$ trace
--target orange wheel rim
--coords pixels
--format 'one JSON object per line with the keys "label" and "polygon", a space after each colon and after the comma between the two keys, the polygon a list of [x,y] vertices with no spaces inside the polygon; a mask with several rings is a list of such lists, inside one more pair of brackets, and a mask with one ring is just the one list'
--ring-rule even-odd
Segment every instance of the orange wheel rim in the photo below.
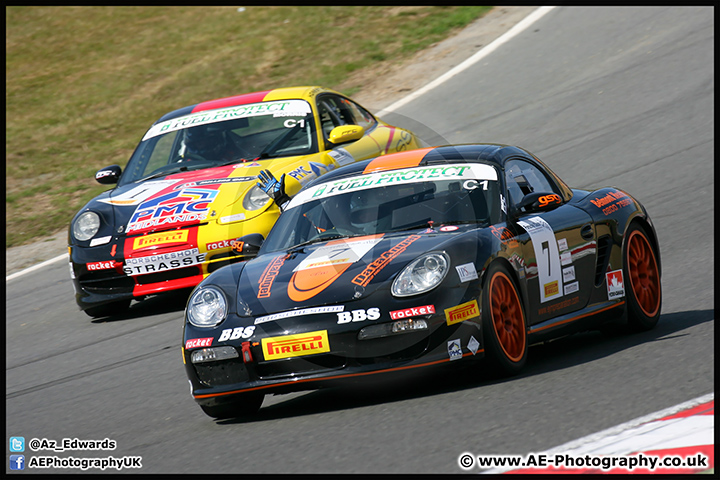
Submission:
{"label": "orange wheel rim", "polygon": [[631,287],[639,306],[647,317],[653,317],[657,314],[660,304],[660,279],[656,260],[654,252],[648,241],[644,235],[638,231],[633,231],[628,240],[628,249],[627,258]]}
{"label": "orange wheel rim", "polygon": [[491,280],[490,291],[490,299],[491,317],[495,333],[504,352],[508,359],[514,362],[521,360],[525,351],[526,335],[524,318],[519,298],[511,280],[503,273],[498,272]]}

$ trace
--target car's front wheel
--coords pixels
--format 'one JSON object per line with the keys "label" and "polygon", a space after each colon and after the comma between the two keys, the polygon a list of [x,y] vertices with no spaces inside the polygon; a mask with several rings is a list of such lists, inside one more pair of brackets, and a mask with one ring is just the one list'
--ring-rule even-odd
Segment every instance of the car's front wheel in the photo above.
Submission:
{"label": "car's front wheel", "polygon": [[252,392],[234,396],[232,402],[220,405],[210,406],[201,405],[201,408],[206,415],[218,419],[222,419],[244,417],[250,416],[258,412],[263,401],[264,394],[256,392]]}
{"label": "car's front wheel", "polygon": [[507,375],[517,374],[524,366],[526,362],[528,349],[526,320],[518,290],[509,268],[502,263],[496,262],[489,267],[485,277],[482,298],[482,320],[484,341],[488,360],[501,373]]}

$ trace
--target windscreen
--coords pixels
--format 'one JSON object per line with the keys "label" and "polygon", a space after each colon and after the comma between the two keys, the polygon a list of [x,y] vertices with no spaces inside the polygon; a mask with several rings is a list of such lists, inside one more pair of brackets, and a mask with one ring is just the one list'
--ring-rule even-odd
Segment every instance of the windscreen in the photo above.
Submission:
{"label": "windscreen", "polygon": [[181,171],[194,170],[245,161],[260,161],[273,158],[312,154],[318,152],[315,124],[310,105],[302,100],[284,100],[231,107],[198,113],[177,118],[155,124],[146,134],[131,158],[120,180],[120,185],[146,179],[158,177]]}
{"label": "windscreen", "polygon": [[337,238],[370,235],[440,227],[446,225],[474,224],[486,226],[499,220],[499,190],[496,171],[491,165],[477,164],[457,164],[399,170],[371,174],[323,183],[302,191],[294,198],[273,228],[263,246],[263,252],[282,250],[295,246]]}

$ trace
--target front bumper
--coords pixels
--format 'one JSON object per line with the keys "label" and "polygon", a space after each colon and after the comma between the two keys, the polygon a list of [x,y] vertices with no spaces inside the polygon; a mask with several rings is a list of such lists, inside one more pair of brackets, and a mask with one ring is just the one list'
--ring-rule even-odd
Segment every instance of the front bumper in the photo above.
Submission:
{"label": "front bumper", "polygon": [[[438,314],[423,317],[430,327],[425,331],[409,332],[365,340],[358,340],[359,328],[327,328],[328,352],[265,361],[263,345],[256,334],[248,340],[240,339],[234,342],[217,342],[208,335],[205,342],[199,345],[224,346],[231,345],[238,353],[237,358],[201,363],[192,363],[192,353],[199,348],[197,342],[186,341],[200,338],[198,329],[186,326],[185,339],[187,348],[183,348],[183,357],[193,396],[197,403],[204,406],[215,406],[232,402],[234,396],[253,391],[269,394],[314,389],[362,378],[371,378],[374,374],[407,373],[418,368],[444,365],[457,362],[464,364],[470,359],[481,359],[484,355],[480,317],[453,325],[447,325],[443,310]],[[274,335],[283,329],[270,330],[264,333]],[[316,333],[323,330],[310,331],[306,328],[304,333]]]}

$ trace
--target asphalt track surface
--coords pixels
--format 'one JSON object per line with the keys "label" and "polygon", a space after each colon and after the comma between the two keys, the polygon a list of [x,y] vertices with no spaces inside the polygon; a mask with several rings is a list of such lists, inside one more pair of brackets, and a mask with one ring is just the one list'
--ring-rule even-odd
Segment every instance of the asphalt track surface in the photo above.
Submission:
{"label": "asphalt track surface", "polygon": [[[391,122],[412,118],[452,144],[482,141],[521,145],[539,156],[574,187],[589,188],[612,185],[636,195],[648,208],[658,230],[663,268],[663,313],[655,331],[618,337],[589,332],[530,348],[527,370],[510,380],[498,380],[477,369],[410,378],[406,381],[267,397],[255,421],[214,421],[204,415],[191,398],[180,354],[183,295],[154,298],[133,306],[128,315],[93,322],[77,309],[65,261],[6,282],[6,436],[44,439],[112,439],[118,443],[113,451],[25,452],[27,458],[38,455],[73,457],[142,456],[141,473],[463,473],[456,462],[461,452],[510,455],[541,451],[714,391],[714,21],[712,8],[596,8],[558,7],[478,63],[384,118]],[[77,470],[53,469],[59,473],[81,473]]]}

